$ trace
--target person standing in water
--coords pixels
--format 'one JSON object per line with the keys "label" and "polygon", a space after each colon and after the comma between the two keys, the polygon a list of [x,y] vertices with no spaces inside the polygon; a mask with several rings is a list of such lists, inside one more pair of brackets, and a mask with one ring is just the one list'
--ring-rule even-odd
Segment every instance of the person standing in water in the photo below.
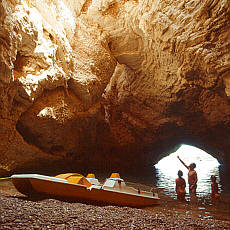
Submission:
{"label": "person standing in water", "polygon": [[212,183],[211,184],[211,198],[214,199],[219,199],[220,197],[220,195],[218,191],[218,185],[216,181],[216,176],[212,175],[210,179],[211,179]]}
{"label": "person standing in water", "polygon": [[188,175],[189,191],[190,194],[192,195],[196,195],[197,181],[198,181],[197,176],[197,174],[195,170],[194,169],[196,168],[196,164],[194,163],[192,163],[188,166],[181,160],[179,156],[177,156],[177,157],[185,167],[189,170]]}
{"label": "person standing in water", "polygon": [[185,200],[185,198],[186,190],[185,192],[186,183],[184,179],[183,177],[182,179],[183,173],[180,169],[178,172],[178,178],[176,180],[176,187],[177,199],[180,200]]}

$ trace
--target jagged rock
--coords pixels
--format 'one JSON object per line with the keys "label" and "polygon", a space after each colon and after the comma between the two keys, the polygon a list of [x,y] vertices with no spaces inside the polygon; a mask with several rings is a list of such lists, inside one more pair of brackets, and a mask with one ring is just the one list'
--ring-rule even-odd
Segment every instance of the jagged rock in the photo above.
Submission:
{"label": "jagged rock", "polygon": [[84,168],[123,169],[129,170],[150,165],[181,142],[190,143],[206,150],[223,162],[229,162],[230,108],[229,102],[230,92],[230,24],[230,2],[226,0],[189,1],[111,0],[82,0],[77,2],[69,0],[56,1],[2,0],[0,4],[0,125],[0,173],[5,174],[16,170],[52,167],[52,162],[71,162],[80,169]]}

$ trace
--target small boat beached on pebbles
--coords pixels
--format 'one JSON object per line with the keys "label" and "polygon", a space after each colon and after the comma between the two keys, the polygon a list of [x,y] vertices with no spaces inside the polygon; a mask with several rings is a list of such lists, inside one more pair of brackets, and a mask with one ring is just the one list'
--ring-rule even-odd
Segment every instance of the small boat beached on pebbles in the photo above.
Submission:
{"label": "small boat beached on pebbles", "polygon": [[36,174],[17,174],[11,176],[12,181],[16,189],[21,193],[25,195],[30,196],[33,194],[40,194],[67,199],[76,200],[76,201],[81,200],[89,202],[94,202],[122,206],[141,207],[148,206],[156,205],[159,199],[158,194],[151,192],[144,191],[127,186],[123,179],[121,179],[119,173],[112,173],[110,177],[111,178],[107,178],[104,184],[100,184],[100,182],[95,178],[94,174],[90,174],[86,177],[80,174],[74,173],[68,173],[64,174],[61,174],[54,177]]}

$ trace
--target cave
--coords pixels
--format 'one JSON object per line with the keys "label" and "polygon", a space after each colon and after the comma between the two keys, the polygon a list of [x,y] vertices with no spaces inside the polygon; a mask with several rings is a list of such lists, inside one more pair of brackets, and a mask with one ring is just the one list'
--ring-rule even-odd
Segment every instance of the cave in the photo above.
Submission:
{"label": "cave", "polygon": [[26,0],[19,3],[15,1],[1,1],[0,62],[1,67],[0,78],[0,176],[9,175],[15,172],[45,172],[49,169],[55,171],[73,170],[84,171],[119,171],[128,175],[137,173],[152,174],[152,165],[179,147],[181,143],[197,147],[207,152],[214,157],[223,165],[230,164],[230,105],[229,100],[230,90],[229,2],[180,1],[171,3],[165,2],[147,1],[143,4],[139,1],[105,1],[101,2],[83,1],[74,4],[70,1],[44,1],[34,3]]}
{"label": "cave", "polygon": [[[134,0],[1,0],[0,5],[0,189],[1,214],[0,219],[1,227],[9,229],[62,229],[103,229],[107,228],[114,229],[229,229],[230,179],[230,166],[230,0],[180,0],[176,1]],[[107,206],[87,203],[80,200],[68,201],[54,197],[32,197],[33,193],[26,197],[14,189],[11,176],[15,174],[41,174],[37,178],[51,178],[52,184],[56,181],[53,176],[66,173],[94,174],[100,183],[98,191],[103,190],[103,182],[113,173],[119,173],[121,178],[136,191],[135,196],[139,196],[142,190],[154,198],[159,197],[158,204],[152,207],[139,208]],[[177,155],[187,164],[196,163],[196,170],[198,177],[196,191],[191,194],[191,183],[187,168],[178,160]],[[182,185],[184,200],[180,200],[177,183],[181,175],[184,179]],[[57,180],[71,186],[74,194],[77,184],[70,184],[61,177]],[[211,175],[216,177],[218,183],[211,183]],[[94,189],[93,185],[86,188],[86,193]],[[15,175],[23,178],[29,175]],[[121,180],[117,178],[120,190]],[[49,189],[46,185],[41,187]]]}

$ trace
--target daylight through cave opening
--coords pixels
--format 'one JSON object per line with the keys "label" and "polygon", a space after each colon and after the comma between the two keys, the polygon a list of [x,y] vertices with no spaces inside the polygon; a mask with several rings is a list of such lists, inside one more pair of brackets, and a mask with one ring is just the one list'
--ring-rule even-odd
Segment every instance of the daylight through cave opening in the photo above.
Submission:
{"label": "daylight through cave opening", "polygon": [[[167,156],[162,159],[156,164],[154,166],[156,170],[156,176],[157,180],[156,184],[158,188],[162,188],[167,193],[170,195],[175,196],[175,179],[177,178],[177,174],[178,170],[182,170],[184,179],[187,181],[187,177],[188,171],[185,166],[183,166],[176,156],[179,156],[188,166],[191,162],[196,164],[196,170],[198,175],[197,192],[198,195],[208,195],[210,192],[210,176],[215,175],[220,182],[220,175],[219,168],[220,164],[217,159],[212,156],[208,153],[196,147],[190,145],[182,144],[180,148],[176,151]],[[187,194],[189,194],[188,190],[188,186],[187,184],[186,189]]]}

